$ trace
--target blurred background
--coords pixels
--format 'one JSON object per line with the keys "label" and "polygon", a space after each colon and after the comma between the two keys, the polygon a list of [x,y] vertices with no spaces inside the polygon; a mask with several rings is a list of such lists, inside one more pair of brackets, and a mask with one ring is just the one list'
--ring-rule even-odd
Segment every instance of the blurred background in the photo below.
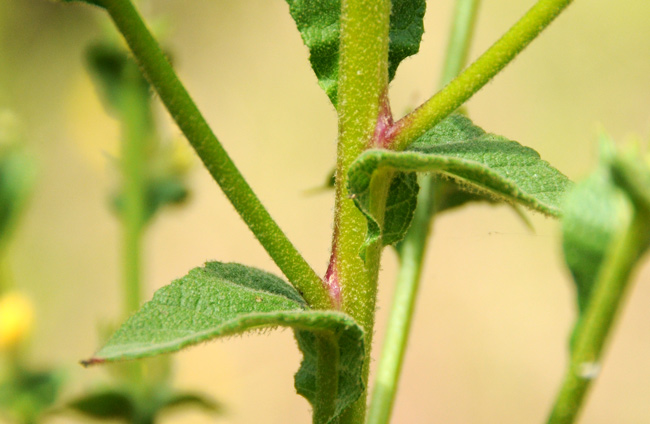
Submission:
{"label": "blurred background", "polygon": [[[0,5],[0,109],[10,109],[20,118],[30,150],[38,162],[39,180],[27,212],[13,240],[10,261],[17,285],[33,299],[37,315],[30,353],[33,364],[65,366],[71,378],[65,396],[74,396],[106,377],[101,367],[84,370],[76,364],[98,348],[98,327],[119,317],[120,275],[120,226],[106,205],[118,178],[111,158],[118,153],[119,123],[106,115],[82,62],[87,45],[101,36],[107,17],[96,7],[39,0],[1,0]],[[508,207],[473,206],[437,219],[393,420],[397,423],[530,423],[543,421],[559,384],[567,358],[567,339],[574,320],[574,293],[560,253],[557,222],[533,214],[534,233],[530,232]],[[152,0],[142,4],[145,15],[163,22],[165,43],[186,86],[234,160],[277,221],[320,274],[326,269],[332,225],[333,194],[305,195],[305,191],[323,184],[335,161],[336,115],[308,65],[307,54],[284,1],[252,0]],[[596,163],[596,135],[601,126],[619,142],[635,135],[647,141],[650,135],[650,3],[644,0],[579,0],[499,76],[468,103],[469,114],[479,126],[532,147],[573,180],[583,178]],[[227,414],[215,417],[183,410],[167,417],[166,423],[309,423],[309,404],[293,391],[293,375],[301,360],[290,330],[212,342],[175,355],[175,385],[209,393],[227,406]],[[154,291],[207,260],[234,261],[280,273],[196,159],[189,183],[192,191],[188,205],[162,213],[146,233],[145,278],[149,298]],[[605,366],[582,415],[581,423],[650,423],[650,325],[650,266],[641,267],[606,356]],[[399,117],[429,97],[437,87],[452,1],[428,1],[421,53],[401,64],[390,93],[394,113]],[[471,55],[474,59],[531,6],[533,0],[483,1]],[[396,255],[387,248],[380,280],[377,342],[381,342],[396,271]],[[173,137],[179,132],[159,107],[163,130]],[[67,416],[50,420],[59,423],[84,422],[79,417]]]}

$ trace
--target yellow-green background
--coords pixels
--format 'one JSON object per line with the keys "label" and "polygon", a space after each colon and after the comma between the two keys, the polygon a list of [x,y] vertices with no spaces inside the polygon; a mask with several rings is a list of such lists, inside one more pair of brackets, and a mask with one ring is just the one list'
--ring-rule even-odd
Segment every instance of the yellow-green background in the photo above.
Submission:
{"label": "yellow-green background", "polygon": [[[116,122],[105,116],[81,62],[84,48],[101,34],[99,23],[107,19],[100,10],[84,5],[66,5],[43,0],[0,0],[0,108],[11,108],[22,120],[30,148],[39,161],[41,179],[13,246],[12,264],[19,286],[34,299],[39,316],[30,354],[36,364],[58,364],[67,367],[73,382],[66,395],[74,395],[106,376],[100,368],[84,370],[75,364],[97,348],[97,326],[119,316],[119,227],[107,208],[107,194],[117,181],[111,160],[119,135]],[[507,207],[475,206],[437,220],[394,415],[394,423],[542,423],[565,366],[568,336],[574,315],[573,291],[560,255],[557,222],[533,215],[536,231],[532,235]],[[165,20],[166,42],[184,82],[236,163],[273,215],[319,273],[324,273],[328,256],[333,204],[331,194],[304,196],[304,191],[322,183],[335,161],[336,117],[307,63],[307,54],[283,0],[153,0],[143,6],[148,16]],[[600,124],[619,141],[634,133],[647,140],[650,133],[650,3],[646,0],[579,0],[499,76],[469,102],[469,113],[480,126],[531,146],[574,180],[583,177],[595,163],[597,130]],[[176,355],[176,385],[204,391],[227,404],[228,415],[213,419],[196,412],[171,414],[166,422],[201,423],[309,423],[308,403],[293,393],[293,376],[300,359],[290,330],[208,343]],[[145,256],[148,294],[206,260],[235,261],[279,272],[198,163],[191,176],[193,194],[188,206],[161,214],[147,234]],[[580,422],[587,424],[650,423],[650,267],[641,268],[598,381]],[[452,1],[429,1],[420,55],[403,63],[390,90],[393,110],[399,116],[428,97],[436,88]],[[530,0],[485,1],[481,9],[472,56],[477,57],[534,2]],[[387,249],[380,282],[377,341],[381,341],[395,275],[396,257]],[[164,130],[172,137],[178,130],[167,121]],[[80,422],[79,418],[67,417],[54,422]]]}

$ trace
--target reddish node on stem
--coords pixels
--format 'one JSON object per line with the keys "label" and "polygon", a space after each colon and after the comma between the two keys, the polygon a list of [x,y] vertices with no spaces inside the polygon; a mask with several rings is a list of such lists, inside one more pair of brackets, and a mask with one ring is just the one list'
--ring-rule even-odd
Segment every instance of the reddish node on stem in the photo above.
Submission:
{"label": "reddish node on stem", "polygon": [[387,136],[393,126],[394,122],[387,93],[386,91],[382,96],[380,106],[377,122],[372,142],[372,147],[389,148],[389,139]]}
{"label": "reddish node on stem", "polygon": [[328,292],[333,302],[333,306],[336,308],[340,308],[341,304],[341,288],[336,268],[336,264],[335,247],[333,247],[332,252],[327,270],[325,276],[324,281]]}

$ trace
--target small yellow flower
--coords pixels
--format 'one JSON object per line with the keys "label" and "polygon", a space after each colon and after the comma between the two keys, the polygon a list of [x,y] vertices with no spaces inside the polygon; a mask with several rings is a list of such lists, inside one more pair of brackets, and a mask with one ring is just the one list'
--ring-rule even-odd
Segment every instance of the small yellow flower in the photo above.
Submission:
{"label": "small yellow flower", "polygon": [[33,307],[28,298],[21,294],[16,292],[9,293],[0,298],[0,351],[10,349],[17,346],[27,338],[32,328],[34,316]]}

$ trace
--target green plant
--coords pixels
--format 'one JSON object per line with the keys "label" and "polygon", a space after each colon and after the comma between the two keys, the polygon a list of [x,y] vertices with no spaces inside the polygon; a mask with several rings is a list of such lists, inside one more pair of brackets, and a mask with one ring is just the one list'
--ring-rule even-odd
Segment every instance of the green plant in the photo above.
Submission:
{"label": "green plant", "polygon": [[[312,66],[339,114],[339,142],[335,177],[336,199],[335,226],[329,270],[322,280],[298,253],[266,211],[224,151],[131,4],[125,0],[98,0],[91,2],[106,9],[127,42],[144,73],[223,191],[293,286],[267,273],[235,264],[209,263],[159,291],[88,363],[137,358],[173,351],[212,338],[270,326],[292,326],[305,359],[296,377],[296,387],[314,406],[314,422],[364,422],[379,266],[382,248],[396,243],[403,263],[401,278],[410,282],[395,310],[411,303],[415,294],[427,227],[433,214],[476,200],[507,200],[555,217],[562,214],[561,200],[571,183],[539,157],[534,151],[501,137],[486,133],[460,114],[451,114],[505,66],[549,24],[571,1],[540,1],[489,50],[456,78],[452,78],[462,67],[467,40],[451,46],[444,88],[412,113],[393,123],[386,88],[400,60],[418,50],[424,2],[392,2],[387,1],[289,2],[293,16],[311,53]],[[370,422],[387,422],[405,342],[404,337],[388,349],[388,368],[386,386],[379,386],[369,417]],[[397,335],[406,335],[412,312],[408,306],[394,318]],[[416,171],[450,178],[421,180],[419,207]],[[471,4],[465,17],[459,12],[459,22],[471,16],[476,4]],[[459,25],[459,32],[468,34],[471,24]],[[616,184],[623,187],[633,186],[621,178]],[[643,239],[631,249],[642,252]],[[580,324],[575,339],[581,341],[581,328],[589,328]],[[615,165],[614,170],[627,169],[627,165]],[[629,270],[631,262],[620,265]],[[604,340],[602,332],[595,337]],[[635,259],[639,255],[623,255]]]}
{"label": "green plant", "polygon": [[[188,195],[185,177],[189,166],[178,146],[163,141],[156,128],[149,85],[125,50],[106,35],[103,40],[94,44],[88,49],[87,58],[89,70],[96,81],[108,112],[118,119],[122,128],[121,154],[117,161],[121,177],[120,187],[113,196],[111,206],[122,224],[123,318],[127,318],[139,309],[142,299],[143,238],[146,230],[163,206],[182,203]],[[172,388],[170,358],[163,357],[137,363],[117,364],[111,368],[116,381],[96,388],[68,403],[68,409],[95,419],[118,419],[128,423],[140,424],[156,422],[161,414],[172,408],[195,406],[210,412],[221,411],[221,405],[197,393],[176,391]]]}
{"label": "green plant", "polygon": [[11,112],[4,110],[0,112],[0,417],[21,424],[30,424],[38,422],[57,400],[63,385],[64,379],[59,369],[40,369],[29,363],[25,356],[28,342],[34,319],[34,311],[30,300],[18,290],[13,280],[7,261],[9,241],[23,213],[25,205],[32,191],[35,178],[35,166],[23,143],[23,136],[16,117]]}

